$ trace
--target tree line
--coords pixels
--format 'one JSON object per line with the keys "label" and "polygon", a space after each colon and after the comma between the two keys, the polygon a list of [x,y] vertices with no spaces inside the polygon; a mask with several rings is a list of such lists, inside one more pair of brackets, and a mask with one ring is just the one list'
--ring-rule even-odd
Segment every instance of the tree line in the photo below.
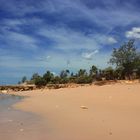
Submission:
{"label": "tree line", "polygon": [[[50,71],[45,72],[42,76],[37,73],[33,73],[32,77],[28,82],[34,84],[38,86],[45,86],[48,84],[58,84],[73,83],[82,84],[91,83],[95,81],[108,80],[119,80],[130,79],[128,80],[136,79],[140,79],[140,53],[136,47],[135,46],[135,41],[133,40],[129,40],[129,41],[125,43],[118,48],[114,48],[112,52],[111,58],[108,63],[114,65],[114,68],[112,67],[111,66],[104,69],[100,69],[93,65],[88,72],[86,69],[81,69],[76,73],[70,72],[67,68],[66,70],[62,70],[59,75],[55,75]],[[27,79],[24,75],[21,82],[23,83],[26,81],[28,80]]]}

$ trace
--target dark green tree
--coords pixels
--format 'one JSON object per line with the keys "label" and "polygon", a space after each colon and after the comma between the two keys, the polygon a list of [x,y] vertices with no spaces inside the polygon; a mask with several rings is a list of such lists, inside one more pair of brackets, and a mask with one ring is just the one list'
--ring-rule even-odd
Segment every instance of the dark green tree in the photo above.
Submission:
{"label": "dark green tree", "polygon": [[117,69],[118,69],[118,68],[122,70],[121,74],[123,74],[120,76],[124,77],[128,77],[127,78],[131,79],[131,76],[135,68],[136,70],[137,68],[136,63],[137,55],[137,51],[136,51],[137,49],[134,44],[134,40],[129,40],[128,42],[123,44],[122,46],[117,49],[116,48],[113,50],[112,57],[110,60],[111,65],[112,64],[115,64]]}
{"label": "dark green tree", "polygon": [[60,83],[63,84],[70,82],[69,81],[69,76],[70,72],[67,68],[67,70],[62,70],[60,73]]}
{"label": "dark green tree", "polygon": [[104,69],[104,73],[106,80],[114,80],[115,79],[114,72],[113,68],[111,67],[106,67],[108,68]]}
{"label": "dark green tree", "polygon": [[35,81],[35,85],[38,87],[46,86],[46,82],[44,78],[40,76],[41,77],[38,77]]}
{"label": "dark green tree", "polygon": [[71,72],[67,69],[68,70],[63,70],[60,72],[60,76],[62,79],[67,78],[69,73]]}
{"label": "dark green tree", "polygon": [[93,83],[92,82],[93,78],[90,76],[88,74],[85,69],[80,69],[77,74],[76,77],[76,81],[75,79],[76,83],[81,84]]}
{"label": "dark green tree", "polygon": [[85,69],[80,69],[78,72],[78,77],[87,75],[87,73]]}
{"label": "dark green tree", "polygon": [[51,83],[51,81],[52,81],[54,77],[53,73],[52,73],[49,71],[47,71],[43,76],[43,78],[46,82],[46,84]]}
{"label": "dark green tree", "polygon": [[31,78],[32,81],[34,81],[38,78],[40,77],[38,73],[34,73]]}
{"label": "dark green tree", "polygon": [[30,81],[28,82],[31,84],[35,84],[37,80],[41,77],[38,73],[34,73],[32,76]]}
{"label": "dark green tree", "polygon": [[96,80],[98,71],[98,68],[97,67],[93,65],[90,69],[89,74],[90,77],[94,80]]}
{"label": "dark green tree", "polygon": [[140,52],[138,53],[137,54],[137,55],[135,63],[135,71],[137,75],[138,78],[140,78]]}
{"label": "dark green tree", "polygon": [[61,78],[59,76],[55,76],[52,81],[52,84],[60,84],[61,82]]}
{"label": "dark green tree", "polygon": [[25,76],[23,76],[21,82],[24,83],[27,81],[27,77]]}

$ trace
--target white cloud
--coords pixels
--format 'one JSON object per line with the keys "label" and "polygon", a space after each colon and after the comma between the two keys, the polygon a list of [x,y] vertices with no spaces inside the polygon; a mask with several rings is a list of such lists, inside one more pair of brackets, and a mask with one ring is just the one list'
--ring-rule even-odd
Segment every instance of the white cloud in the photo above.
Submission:
{"label": "white cloud", "polygon": [[47,25],[49,26],[42,26],[37,33],[38,34],[51,40],[54,42],[55,42],[54,48],[66,51],[72,51],[70,50],[80,51],[81,49],[89,51],[89,50],[91,51],[93,50],[102,48],[105,45],[111,45],[117,43],[117,41],[114,37],[106,35],[107,34],[103,34],[97,33],[99,34],[93,34],[85,35],[85,34],[81,32],[75,31],[71,29],[63,27],[51,26]]}
{"label": "white cloud", "polygon": [[[33,69],[37,66],[37,70],[34,71],[37,72],[39,68],[55,70],[60,70],[69,66],[70,69],[77,70],[80,68],[85,68],[89,67],[94,64],[100,67],[105,67],[106,63],[109,59],[110,55],[108,52],[97,52],[105,45],[112,45],[118,42],[110,33],[116,26],[124,27],[133,23],[140,23],[139,15],[139,11],[135,10],[133,5],[127,5],[117,6],[113,7],[113,4],[105,7],[105,8],[98,7],[90,8],[85,5],[79,0],[75,1],[69,0],[45,0],[34,3],[26,1],[17,1],[13,0],[11,1],[5,2],[5,0],[1,0],[0,10],[8,12],[17,19],[5,19],[2,24],[2,20],[0,24],[2,32],[0,35],[2,42],[7,43],[3,53],[5,56],[0,56],[0,66],[4,68],[8,67],[9,69],[13,68],[17,70],[15,70],[15,75],[17,74],[16,71],[20,70],[25,67],[27,75],[29,68]],[[69,28],[69,23],[81,23],[81,21],[85,21],[85,22],[93,25],[93,29],[91,26],[91,33],[93,34],[88,35],[81,32],[75,31]],[[126,32],[126,37],[140,38],[140,27],[135,27],[130,31]],[[34,54],[31,58],[27,56],[26,51],[19,52],[20,48],[37,50],[38,52]],[[54,17],[54,21],[58,22],[57,26],[48,26],[47,19],[47,15]],[[26,15],[34,15],[36,12],[39,18],[39,12],[43,13],[44,17],[40,16],[41,19],[33,17],[28,19]],[[7,47],[10,55],[11,48],[13,52],[18,49],[18,54],[15,53],[14,56],[7,56]],[[33,35],[29,33],[26,34],[23,27],[27,27],[31,26],[30,30],[32,31]],[[99,32],[97,33],[94,25],[98,25],[96,26],[99,27]],[[50,46],[46,43],[48,40],[53,42]],[[47,38],[45,39],[41,37],[35,38],[35,36],[40,35]],[[42,43],[45,46],[36,46]],[[81,52],[86,52],[82,54],[83,60],[81,57]],[[24,56],[25,54],[25,59],[18,56]],[[0,50],[1,55],[3,50]],[[46,50],[47,54],[44,54]],[[80,28],[76,27],[81,29],[81,25]],[[61,25],[61,27],[58,26]]]}
{"label": "white cloud", "polygon": [[87,60],[92,60],[94,55],[98,53],[100,51],[96,50],[91,52],[82,53],[82,57]]}
{"label": "white cloud", "polygon": [[109,44],[113,44],[117,43],[117,40],[116,39],[112,37],[108,37],[107,41]]}
{"label": "white cloud", "polygon": [[69,0],[41,0],[36,3],[32,3],[28,1],[10,1],[10,0],[6,3],[5,4],[5,0],[1,0],[1,4],[0,8],[4,10],[8,11],[12,14],[17,16],[21,16],[21,17],[27,14],[31,14],[39,12],[41,12],[45,14],[52,13],[62,13],[63,17],[68,17],[67,20],[75,20],[79,18],[84,18],[91,22],[93,22],[97,24],[102,26],[107,27],[107,30],[119,25],[123,26],[128,25],[134,22],[140,23],[140,19],[138,18],[139,14],[139,12],[137,8],[136,10],[136,6],[129,2],[126,2],[120,5],[115,1],[110,1],[112,0],[106,1],[100,1],[105,5],[104,8],[100,7],[91,8],[86,5],[84,1],[80,0],[75,1]]}
{"label": "white cloud", "polygon": [[131,31],[127,31],[125,34],[126,37],[129,38],[140,39],[140,27],[133,27]]}
{"label": "white cloud", "polygon": [[[38,43],[42,42],[41,41],[39,38],[35,38],[33,32],[33,28],[39,27],[43,25],[44,20],[39,18],[33,17],[31,18],[13,18],[15,19],[8,18],[10,19],[4,18],[6,19],[1,20],[0,25],[2,28],[0,28],[1,33],[0,36],[0,40],[1,40],[10,47],[17,48],[21,49],[19,48],[30,50],[36,50],[38,47]],[[24,28],[25,27],[29,28],[30,31],[31,29],[32,34],[28,32],[29,33],[25,33]]]}
{"label": "white cloud", "polygon": [[13,18],[15,19],[10,18],[6,18],[0,21],[2,22],[0,23],[3,27],[7,27],[9,29],[17,29],[20,25],[23,26],[28,26],[26,25],[35,26],[43,23],[43,19],[38,18],[34,17],[30,17],[32,18]]}
{"label": "white cloud", "polygon": [[39,33],[41,35],[54,41],[55,42],[55,46],[53,46],[57,49],[68,51],[71,50],[82,50],[80,49],[92,50],[97,49],[101,47],[100,44],[99,44],[93,34],[92,36],[87,36],[80,32],[77,32],[69,29],[56,27],[52,27],[48,26],[49,27],[42,27],[44,28],[40,30]]}
{"label": "white cloud", "polygon": [[[89,69],[92,65],[96,65],[97,67],[102,68],[106,67],[110,57],[110,53],[104,53],[102,52],[98,53],[98,50],[95,50],[95,51],[83,53],[83,55],[86,55],[82,59],[81,54],[78,55],[74,53],[70,53],[68,52],[64,54],[56,52],[57,51],[47,51],[43,53],[42,52],[38,52],[37,54],[30,58],[29,56],[27,57],[17,55],[19,54],[13,55],[15,54],[11,55],[10,53],[7,55],[4,50],[4,53],[0,52],[0,54],[4,54],[2,55],[0,55],[0,67],[4,70],[0,70],[2,71],[0,77],[6,77],[6,74],[9,79],[12,77],[12,79],[17,77],[16,82],[22,78],[25,75],[29,77],[34,73],[37,72],[40,74],[42,74],[47,70],[49,70],[59,74],[61,70],[66,69],[68,69],[73,72],[77,72],[80,68],[89,70]],[[39,60],[43,58],[43,62]],[[8,74],[9,72],[9,76]]]}
{"label": "white cloud", "polygon": [[8,39],[12,41],[16,43],[14,44],[18,44],[20,48],[21,47],[22,47],[26,49],[36,49],[37,48],[36,41],[34,38],[28,35],[14,32],[10,32],[7,37],[10,38]]}
{"label": "white cloud", "polygon": [[5,41],[6,44],[9,44],[7,45],[15,48],[19,48],[20,50],[20,48],[24,49],[35,50],[38,48],[37,44],[37,40],[31,36],[29,35],[18,32],[11,31],[7,30],[4,31],[4,32],[0,37],[1,40]]}
{"label": "white cloud", "polygon": [[138,18],[139,16],[139,12],[137,8],[136,10],[136,7],[128,2],[122,5],[118,5],[115,3],[113,1],[111,5],[109,5],[108,5],[105,0],[104,5],[105,3],[105,8],[99,7],[94,8],[90,8],[86,6],[81,4],[80,6],[78,4],[77,7],[79,6],[81,9],[81,12],[88,18],[89,18],[90,21],[94,22],[99,25],[103,27],[107,28],[107,32],[117,26],[124,26],[124,27],[133,23],[140,23],[140,19]]}
{"label": "white cloud", "polygon": [[38,61],[50,62],[49,61],[51,60],[51,56],[49,55],[39,58],[35,59]]}
{"label": "white cloud", "polygon": [[114,37],[103,34],[96,34],[96,39],[100,44],[105,45],[112,45],[117,43],[117,41]]}

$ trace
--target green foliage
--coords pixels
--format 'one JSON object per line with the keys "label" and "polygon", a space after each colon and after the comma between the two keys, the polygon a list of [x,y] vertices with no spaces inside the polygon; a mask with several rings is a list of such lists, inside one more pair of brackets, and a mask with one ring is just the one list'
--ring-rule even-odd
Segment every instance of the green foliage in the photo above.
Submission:
{"label": "green foliage", "polygon": [[140,53],[137,53],[137,55],[135,63],[135,70],[138,77],[139,79],[140,77]]}
{"label": "green foliage", "polygon": [[130,80],[130,77],[132,74],[134,70],[134,69],[138,69],[137,59],[138,59],[137,57],[137,53],[136,49],[137,50],[134,44],[134,40],[129,40],[128,42],[123,44],[120,48],[116,49],[113,50],[112,57],[110,60],[111,65],[112,64],[114,64],[118,67],[116,68],[121,68],[122,72],[120,73],[124,74],[125,78],[127,76]]}
{"label": "green foliage", "polygon": [[86,75],[84,76],[80,76],[76,79],[76,83],[79,84],[87,84],[92,83],[92,77]]}
{"label": "green foliage", "polygon": [[25,76],[24,76],[21,81],[23,83],[25,83],[27,81],[27,77]]}
{"label": "green foliage", "polygon": [[44,78],[42,77],[38,77],[37,79],[36,77],[35,84],[35,85],[39,87],[46,86],[46,82]]}
{"label": "green foliage", "polygon": [[[130,80],[132,78],[135,73],[135,78],[140,78],[140,52],[137,52],[137,50],[134,44],[134,40],[129,40],[129,41],[118,48],[113,50],[112,55],[112,57],[109,62],[116,65],[116,67],[114,70],[112,67],[108,67],[104,69],[99,69],[95,66],[93,65],[87,73],[86,69],[80,69],[76,74],[72,73],[70,73],[70,71],[66,69],[61,71],[59,76],[55,76],[49,71],[48,71],[42,76],[41,76],[37,73],[35,73],[33,74],[31,80],[27,83],[33,83],[37,86],[43,86],[54,84],[58,85],[56,84],[74,83],[81,84],[92,83],[93,81],[97,81],[105,79],[108,80],[118,80],[125,79],[127,76]],[[28,81],[27,80],[27,78],[25,76],[22,78],[22,82]]]}
{"label": "green foliage", "polygon": [[110,63],[115,64],[120,67],[120,66],[124,66],[125,64],[130,63],[134,61],[136,57],[136,47],[134,45],[134,40],[130,40],[130,41],[127,42],[129,43],[125,43],[119,48],[118,49],[114,48],[112,55],[112,58],[110,59]]}
{"label": "green foliage", "polygon": [[51,83],[54,78],[53,72],[52,74],[50,71],[47,71],[43,76],[43,78],[46,82],[46,84]]}
{"label": "green foliage", "polygon": [[92,82],[94,80],[95,81],[97,79],[98,69],[97,67],[93,65],[90,69],[89,74],[89,75],[92,79]]}
{"label": "green foliage", "polygon": [[31,78],[31,80],[35,80],[39,78],[40,77],[38,73],[34,73]]}
{"label": "green foliage", "polygon": [[104,73],[106,80],[114,80],[115,76],[114,78],[114,71],[112,67],[107,67],[109,68],[104,69]]}
{"label": "green foliage", "polygon": [[59,76],[55,76],[52,80],[52,83],[55,84],[60,84],[61,78]]}
{"label": "green foliage", "polygon": [[91,83],[92,83],[93,79],[92,76],[88,75],[88,74],[85,69],[80,69],[77,74],[76,77],[75,82],[79,84],[83,84],[86,83],[84,84]]}
{"label": "green foliage", "polygon": [[60,73],[60,79],[59,83],[62,84],[64,84],[69,82],[69,76],[70,72],[67,68],[66,70],[62,70]]}
{"label": "green foliage", "polygon": [[78,72],[77,76],[80,77],[86,76],[87,74],[86,70],[84,69],[80,69]]}
{"label": "green foliage", "polygon": [[64,79],[68,77],[68,74],[71,72],[68,70],[62,70],[60,73],[60,78]]}
{"label": "green foliage", "polygon": [[90,75],[93,76],[97,74],[98,68],[97,67],[93,65],[90,70]]}

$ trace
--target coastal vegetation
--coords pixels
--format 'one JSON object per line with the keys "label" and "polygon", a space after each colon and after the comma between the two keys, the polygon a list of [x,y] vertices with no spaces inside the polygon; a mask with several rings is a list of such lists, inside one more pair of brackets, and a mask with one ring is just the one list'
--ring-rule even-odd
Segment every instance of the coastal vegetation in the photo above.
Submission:
{"label": "coastal vegetation", "polygon": [[88,71],[85,69],[81,69],[76,73],[70,72],[70,70],[66,69],[67,70],[62,70],[59,75],[55,75],[50,71],[46,71],[42,76],[37,73],[34,73],[29,81],[26,80],[28,79],[24,76],[22,79],[22,83],[24,83],[26,81],[29,83],[34,84],[37,86],[45,86],[48,84],[63,84],[70,83],[83,84],[87,84],[91,83],[95,81],[110,80],[122,80],[126,79],[130,80],[135,79],[139,79],[140,77],[140,53],[136,47],[135,46],[135,41],[133,40],[129,40],[129,41],[125,43],[118,48],[114,48],[112,54],[111,58],[108,63],[112,65],[114,67],[111,67],[111,66],[104,69],[100,69],[94,65],[91,67],[89,71]]}

